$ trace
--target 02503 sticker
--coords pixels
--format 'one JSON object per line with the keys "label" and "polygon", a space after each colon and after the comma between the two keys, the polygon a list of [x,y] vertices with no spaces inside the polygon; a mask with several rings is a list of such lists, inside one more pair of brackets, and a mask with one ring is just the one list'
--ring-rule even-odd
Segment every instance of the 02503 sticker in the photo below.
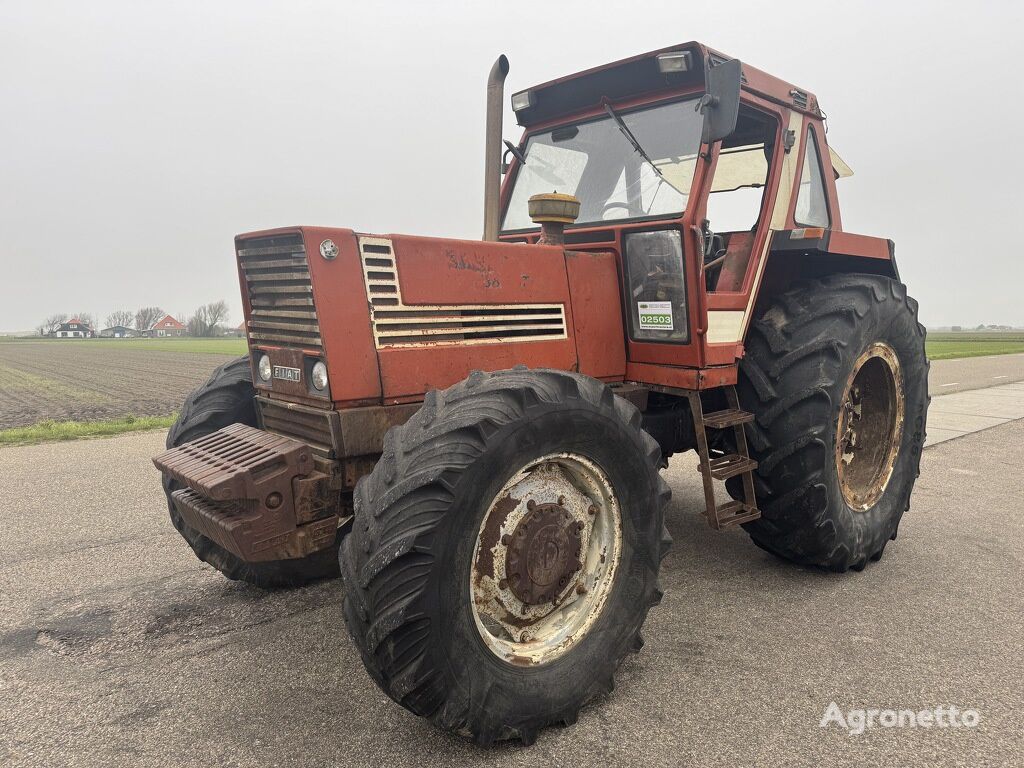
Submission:
{"label": "02503 sticker", "polygon": [[674,330],[672,303],[668,301],[649,302],[638,302],[637,306],[638,310],[639,326],[640,330]]}

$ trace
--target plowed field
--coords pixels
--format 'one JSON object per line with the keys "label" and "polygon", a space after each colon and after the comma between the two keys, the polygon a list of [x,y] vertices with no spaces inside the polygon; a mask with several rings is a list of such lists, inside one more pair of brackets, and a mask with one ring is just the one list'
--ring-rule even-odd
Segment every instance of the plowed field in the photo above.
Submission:
{"label": "plowed field", "polygon": [[186,395],[205,380],[218,365],[245,353],[243,340],[215,340],[191,343],[187,340],[38,340],[0,343],[0,429],[32,425],[44,421],[88,421],[127,416],[163,416],[177,411]]}

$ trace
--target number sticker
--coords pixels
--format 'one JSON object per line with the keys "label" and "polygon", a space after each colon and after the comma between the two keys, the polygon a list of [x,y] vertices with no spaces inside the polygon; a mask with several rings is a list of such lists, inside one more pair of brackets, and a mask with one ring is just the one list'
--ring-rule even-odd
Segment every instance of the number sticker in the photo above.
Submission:
{"label": "number sticker", "polygon": [[673,316],[672,303],[668,301],[659,301],[655,302],[638,302],[639,329],[644,330],[673,330]]}

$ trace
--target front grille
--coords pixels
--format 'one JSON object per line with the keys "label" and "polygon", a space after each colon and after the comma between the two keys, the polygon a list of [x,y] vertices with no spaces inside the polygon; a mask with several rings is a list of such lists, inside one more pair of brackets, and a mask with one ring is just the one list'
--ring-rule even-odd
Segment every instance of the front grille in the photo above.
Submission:
{"label": "front grille", "polygon": [[545,340],[565,338],[567,334],[563,304],[455,305],[405,305],[398,279],[394,252],[390,241],[384,238],[360,237],[359,242],[365,283],[370,303],[371,317],[377,347],[408,347],[441,344],[457,345]]}
{"label": "front grille", "polygon": [[326,458],[335,458],[339,437],[338,412],[306,407],[292,403],[262,397],[258,397],[257,402],[262,428],[268,432],[302,441],[307,444],[318,454]]}
{"label": "front grille", "polygon": [[252,310],[249,325],[249,336],[253,343],[306,350],[322,354],[322,342],[313,298],[311,280],[306,254],[301,236],[297,234],[253,239],[242,242],[238,251],[239,262],[246,282],[249,302]]}

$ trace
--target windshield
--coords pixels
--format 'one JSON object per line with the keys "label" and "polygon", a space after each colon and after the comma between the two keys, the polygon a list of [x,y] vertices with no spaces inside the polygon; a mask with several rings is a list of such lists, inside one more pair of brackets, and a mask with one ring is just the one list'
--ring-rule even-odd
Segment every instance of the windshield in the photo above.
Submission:
{"label": "windshield", "polygon": [[701,140],[702,116],[695,110],[696,98],[628,112],[610,112],[606,117],[530,136],[525,147],[526,164],[519,167],[502,226],[503,231],[535,228],[528,215],[527,201],[533,194],[553,192],[573,194],[582,202],[577,224],[657,216],[680,215],[685,209]]}

